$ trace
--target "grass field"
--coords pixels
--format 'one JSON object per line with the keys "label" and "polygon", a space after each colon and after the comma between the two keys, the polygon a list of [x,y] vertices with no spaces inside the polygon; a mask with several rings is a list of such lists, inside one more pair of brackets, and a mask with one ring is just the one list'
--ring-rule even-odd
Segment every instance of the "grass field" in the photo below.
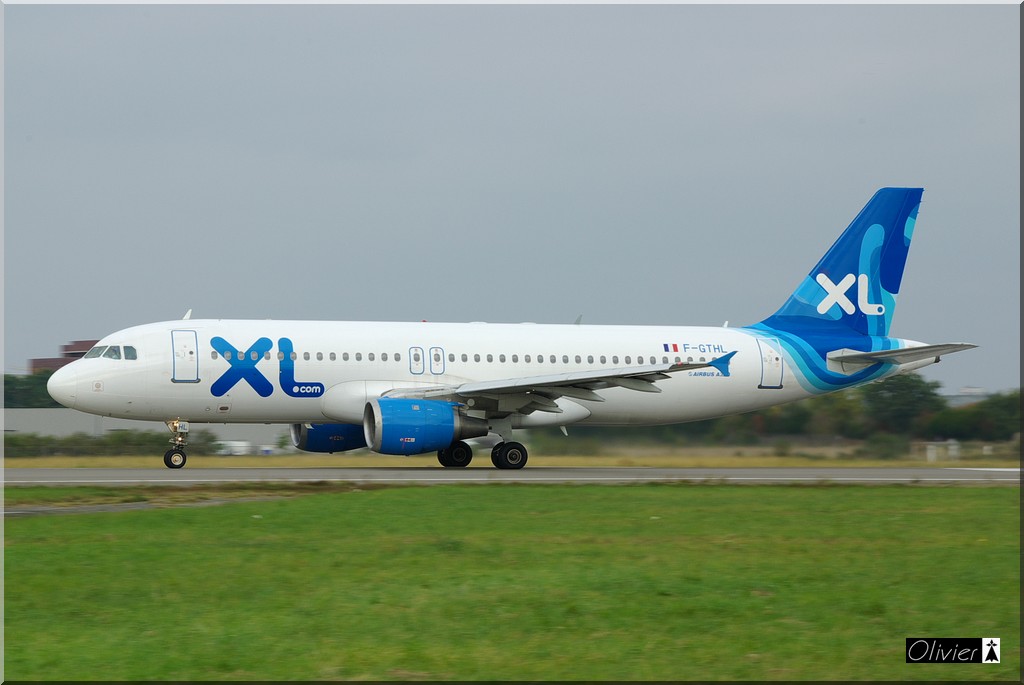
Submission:
{"label": "grass field", "polygon": [[[714,680],[1020,680],[1019,488],[663,485],[627,486],[488,486],[481,487],[335,488],[303,496],[204,507],[21,518],[5,521],[5,677],[10,680],[274,680],[291,679]],[[1002,637],[1001,665],[905,665],[904,638],[922,636]],[[77,488],[43,489],[72,496]]]}

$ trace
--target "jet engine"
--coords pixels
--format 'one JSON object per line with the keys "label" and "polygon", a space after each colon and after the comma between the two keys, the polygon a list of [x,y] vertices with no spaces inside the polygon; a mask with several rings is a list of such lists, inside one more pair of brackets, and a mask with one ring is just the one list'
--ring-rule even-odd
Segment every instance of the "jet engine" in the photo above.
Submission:
{"label": "jet engine", "polygon": [[455,441],[488,435],[488,423],[483,419],[468,416],[461,412],[459,404],[447,401],[393,398],[373,398],[365,405],[363,423],[365,441],[370,449],[378,453],[399,455],[421,454],[448,448]]}
{"label": "jet engine", "polygon": [[309,452],[328,453],[340,452],[365,447],[363,427],[357,424],[291,424],[291,437],[293,445],[301,450]]}

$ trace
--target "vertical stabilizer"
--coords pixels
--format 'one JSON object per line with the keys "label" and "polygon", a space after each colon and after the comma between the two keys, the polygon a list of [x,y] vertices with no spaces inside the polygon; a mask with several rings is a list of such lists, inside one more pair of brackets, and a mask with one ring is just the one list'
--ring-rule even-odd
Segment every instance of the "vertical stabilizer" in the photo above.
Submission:
{"label": "vertical stabilizer", "polygon": [[888,336],[923,190],[919,188],[883,188],[878,191],[777,312],[760,323],[765,327],[797,334],[831,334],[844,337],[854,333],[871,336]]}

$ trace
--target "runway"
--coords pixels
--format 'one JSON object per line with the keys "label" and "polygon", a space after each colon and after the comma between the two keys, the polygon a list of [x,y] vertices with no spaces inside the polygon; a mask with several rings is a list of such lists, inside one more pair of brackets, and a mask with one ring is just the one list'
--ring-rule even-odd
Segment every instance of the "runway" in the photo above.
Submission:
{"label": "runway", "polygon": [[999,485],[1020,486],[1020,469],[970,468],[850,468],[829,467],[809,468],[590,468],[530,467],[515,472],[488,468],[446,469],[438,467],[336,468],[198,468],[176,470],[155,468],[8,468],[4,470],[4,486],[56,485],[155,486],[187,486],[224,483],[287,482],[293,483],[334,482],[415,485],[509,483],[528,484],[628,484],[668,482],[751,484],[808,484],[823,483],[846,484]]}

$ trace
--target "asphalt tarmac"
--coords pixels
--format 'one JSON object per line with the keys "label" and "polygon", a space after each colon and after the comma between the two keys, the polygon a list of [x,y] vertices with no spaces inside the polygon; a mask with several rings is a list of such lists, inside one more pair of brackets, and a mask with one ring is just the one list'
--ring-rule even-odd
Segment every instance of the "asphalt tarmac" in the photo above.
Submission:
{"label": "asphalt tarmac", "polygon": [[188,486],[202,484],[250,482],[289,482],[293,483],[330,482],[425,485],[469,483],[627,484],[661,482],[676,482],[750,484],[792,484],[825,483],[848,484],[925,484],[1020,485],[1020,468],[848,468],[830,467],[808,468],[602,468],[528,467],[518,471],[487,468],[396,467],[374,468],[187,468],[177,470],[156,467],[152,468],[4,468],[5,486],[50,485],[96,485],[115,486],[146,485]]}

